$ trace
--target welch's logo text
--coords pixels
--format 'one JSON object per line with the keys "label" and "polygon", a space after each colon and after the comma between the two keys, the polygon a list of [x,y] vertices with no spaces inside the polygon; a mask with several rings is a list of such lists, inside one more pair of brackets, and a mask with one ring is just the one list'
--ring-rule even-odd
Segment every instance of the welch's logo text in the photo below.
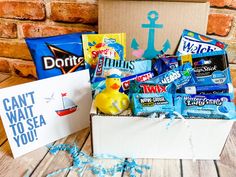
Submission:
{"label": "welch's logo text", "polygon": [[178,50],[178,51],[183,54],[188,54],[190,53],[194,54],[210,52],[222,50],[223,49],[219,47],[214,45],[203,42],[196,40],[193,38],[187,37],[183,37],[181,41],[180,46]]}

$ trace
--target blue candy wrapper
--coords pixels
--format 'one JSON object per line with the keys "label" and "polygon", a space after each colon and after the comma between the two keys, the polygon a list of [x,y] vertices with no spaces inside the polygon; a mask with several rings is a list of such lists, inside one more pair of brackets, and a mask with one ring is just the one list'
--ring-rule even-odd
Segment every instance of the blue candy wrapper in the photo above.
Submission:
{"label": "blue candy wrapper", "polygon": [[183,64],[186,62],[190,62],[192,65],[194,69],[195,74],[198,80],[197,85],[204,85],[223,84],[232,83],[230,72],[227,55],[228,54],[224,51],[218,51],[216,52],[207,53],[191,55],[183,56],[179,57],[179,58]]}
{"label": "blue candy wrapper", "polygon": [[119,69],[122,73],[122,77],[125,77],[142,73],[146,72],[151,71],[152,64],[151,62],[153,61],[149,60],[138,60],[130,61],[120,60],[110,59],[103,56],[100,56],[98,62],[92,82],[96,82],[101,81],[105,79],[108,72],[108,70],[112,69],[113,68]]}
{"label": "blue candy wrapper", "polygon": [[226,95],[230,96],[231,100],[235,99],[234,98],[234,89],[232,83],[227,83],[229,84],[218,84],[202,86],[200,85],[192,86],[188,86],[182,89],[182,93],[183,92],[186,94],[209,94],[222,95]]}
{"label": "blue candy wrapper", "polygon": [[174,97],[175,102],[174,100],[175,107],[177,112],[183,115],[184,117],[189,118],[205,118],[210,119],[208,118],[227,119],[236,119],[236,117],[235,106],[233,102],[230,102],[230,97],[225,95],[221,96],[222,95],[194,95],[180,94],[176,94]]}
{"label": "blue candy wrapper", "polygon": [[130,82],[136,80],[134,81],[141,82],[147,81],[154,77],[154,72],[152,71],[148,71],[150,72],[140,73],[142,74],[132,75],[127,77],[121,78],[122,85],[120,89],[120,92],[124,92],[129,90],[130,86]]}
{"label": "blue candy wrapper", "polygon": [[191,85],[195,85],[197,81],[197,79],[195,75],[194,71],[190,63],[187,63],[183,65],[174,69],[164,73],[151,79],[149,82],[152,82],[159,85],[167,85],[173,83],[176,87],[176,89],[179,89],[184,86]]}
{"label": "blue candy wrapper", "polygon": [[32,38],[27,38],[26,41],[34,62],[36,68],[38,79],[42,79],[68,73],[85,69],[85,65],[83,52],[82,39],[82,34],[88,34],[94,32],[88,32],[86,33],[77,33],[55,36],[50,37]]}
{"label": "blue candy wrapper", "polygon": [[162,56],[162,57],[157,59],[153,65],[154,70],[160,75],[161,74],[168,71],[178,67],[179,66],[178,63],[178,57],[174,56]]}
{"label": "blue candy wrapper", "polygon": [[163,85],[159,85],[149,81],[143,82],[137,82],[136,80],[132,80],[130,83],[130,85],[129,94],[132,95],[134,93],[161,93],[166,92],[171,93],[175,93],[176,89],[175,85],[173,84]]}
{"label": "blue candy wrapper", "polygon": [[137,116],[147,116],[153,113],[158,113],[167,114],[167,116],[173,112],[174,110],[173,103],[173,99],[171,94],[167,93],[153,93],[145,94],[135,93],[137,94],[133,94],[131,102],[132,110],[133,114]]}

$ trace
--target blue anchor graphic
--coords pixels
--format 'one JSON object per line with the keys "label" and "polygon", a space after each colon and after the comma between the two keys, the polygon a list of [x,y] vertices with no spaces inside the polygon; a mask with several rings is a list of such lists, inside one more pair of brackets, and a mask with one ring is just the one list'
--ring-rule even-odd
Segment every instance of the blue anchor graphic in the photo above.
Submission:
{"label": "blue anchor graphic", "polygon": [[150,22],[150,24],[142,24],[142,28],[146,28],[149,29],[148,39],[148,43],[147,48],[144,52],[143,57],[147,59],[152,59],[158,56],[163,55],[169,48],[170,50],[170,43],[167,39],[163,46],[162,50],[158,51],[155,48],[155,29],[159,29],[163,28],[163,24],[156,24],[157,19],[158,21],[159,16],[158,12],[154,11],[150,11],[148,14],[147,18]]}

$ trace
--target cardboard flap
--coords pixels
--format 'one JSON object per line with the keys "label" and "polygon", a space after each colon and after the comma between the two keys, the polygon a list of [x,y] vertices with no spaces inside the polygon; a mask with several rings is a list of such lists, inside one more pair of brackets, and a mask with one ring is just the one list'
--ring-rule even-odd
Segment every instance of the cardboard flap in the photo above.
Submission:
{"label": "cardboard flap", "polygon": [[[158,29],[155,29],[154,40],[155,44],[154,45],[155,50],[160,51],[163,49],[163,45],[169,40],[171,49],[166,53],[172,54],[175,50],[180,39],[182,33],[184,29],[189,29],[189,30],[197,32],[201,34],[205,34],[207,26],[209,9],[209,3],[198,3],[190,1],[186,2],[149,1],[145,1],[137,0],[139,1],[112,0],[114,1],[106,0],[99,0],[99,33],[119,33],[123,32],[127,34],[127,59],[133,59],[137,58],[132,55],[134,51],[131,47],[131,40],[136,39],[139,46],[139,49],[144,50],[148,49],[147,44],[149,33],[149,29],[141,27],[144,24],[149,24],[150,22],[147,18],[148,13],[151,11],[156,11],[158,14],[158,18],[155,22],[157,25],[164,26]],[[205,2],[205,0],[199,0],[199,2]]]}

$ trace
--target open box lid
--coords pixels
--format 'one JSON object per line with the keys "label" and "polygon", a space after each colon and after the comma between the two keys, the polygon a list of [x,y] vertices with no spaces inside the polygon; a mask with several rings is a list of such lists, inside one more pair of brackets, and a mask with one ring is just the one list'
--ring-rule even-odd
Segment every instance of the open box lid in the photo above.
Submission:
{"label": "open box lid", "polygon": [[205,0],[176,0],[160,1],[154,0],[150,1],[138,0],[99,0],[99,33],[118,33],[125,32],[127,35],[127,59],[133,59],[137,57],[132,56],[133,49],[131,49],[131,43],[133,39],[136,39],[140,49],[146,50],[147,48],[149,29],[145,28],[142,28],[142,24],[148,24],[151,22],[147,19],[147,15],[150,11],[154,11],[158,12],[159,16],[155,23],[164,25],[159,29],[155,29],[155,50],[162,50],[165,43],[168,39],[172,48],[166,53],[172,54],[175,50],[180,39],[182,33],[184,29],[188,29],[205,35],[207,26],[209,9],[209,3]]}

